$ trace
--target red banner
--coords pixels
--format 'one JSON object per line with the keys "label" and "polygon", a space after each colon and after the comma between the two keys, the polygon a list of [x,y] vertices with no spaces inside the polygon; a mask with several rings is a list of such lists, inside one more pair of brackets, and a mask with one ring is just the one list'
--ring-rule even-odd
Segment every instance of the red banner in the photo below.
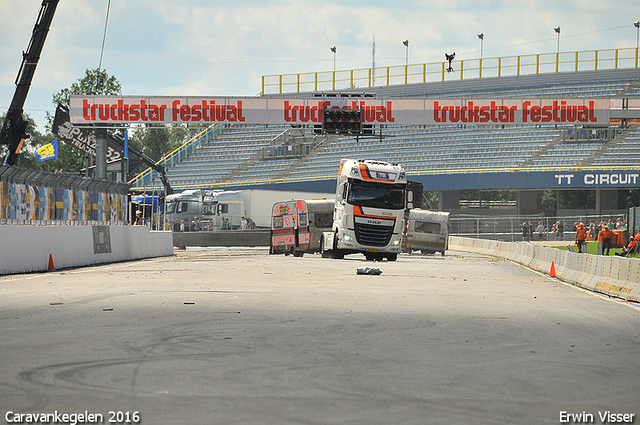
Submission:
{"label": "red banner", "polygon": [[246,97],[230,98],[226,97],[98,96],[71,96],[70,115],[72,124],[117,123],[177,123],[200,124],[224,123],[237,124],[322,124],[322,109],[361,109],[363,123],[374,125],[390,124],[413,125],[480,125],[501,124],[524,125],[563,124],[586,125],[609,125],[610,117],[609,99],[497,99],[463,100],[352,98],[309,98],[291,99]]}

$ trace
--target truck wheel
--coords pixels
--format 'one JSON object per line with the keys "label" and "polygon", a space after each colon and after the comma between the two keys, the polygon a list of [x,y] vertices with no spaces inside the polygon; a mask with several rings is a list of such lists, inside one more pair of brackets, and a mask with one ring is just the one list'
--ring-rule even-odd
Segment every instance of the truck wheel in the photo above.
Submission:
{"label": "truck wheel", "polygon": [[304,251],[294,251],[293,253],[294,257],[303,257],[304,253]]}
{"label": "truck wheel", "polygon": [[320,242],[320,251],[322,258],[331,258],[331,256],[332,256],[330,251],[326,251],[324,247],[324,236],[322,236]]}
{"label": "truck wheel", "polygon": [[396,261],[397,259],[398,254],[396,253],[392,253],[394,254],[388,254],[387,256],[387,260],[390,261]]}
{"label": "truck wheel", "polygon": [[441,256],[445,256],[445,250],[442,250],[441,252]]}
{"label": "truck wheel", "polygon": [[373,261],[375,260],[375,256],[372,254],[364,253],[366,254],[364,254],[367,261]]}
{"label": "truck wheel", "polygon": [[342,251],[337,248],[338,236],[337,230],[334,236],[333,247],[333,258],[338,259],[344,259],[344,255],[345,255]]}

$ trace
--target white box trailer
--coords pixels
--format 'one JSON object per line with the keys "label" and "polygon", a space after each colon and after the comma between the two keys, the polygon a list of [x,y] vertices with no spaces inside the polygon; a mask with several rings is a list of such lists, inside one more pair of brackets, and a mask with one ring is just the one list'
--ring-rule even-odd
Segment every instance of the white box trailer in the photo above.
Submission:
{"label": "white box trailer", "polygon": [[409,216],[406,226],[405,235],[403,239],[403,251],[407,253],[418,250],[425,254],[432,254],[439,251],[443,256],[448,248],[448,243],[449,223],[450,213],[445,212],[417,209],[410,209]]}
{"label": "white box trailer", "polygon": [[180,193],[167,196],[166,203],[167,220],[174,225],[176,220],[185,222],[185,229],[189,228],[190,223],[196,216],[202,225],[202,230],[223,230],[223,220],[227,220],[232,230],[241,227],[242,217],[253,220],[255,227],[264,228],[271,228],[272,207],[274,203],[296,199],[334,199],[335,194],[325,193],[250,189],[250,190],[227,191],[213,190],[186,190]]}
{"label": "white box trailer", "polygon": [[222,219],[228,219],[233,230],[241,226],[242,218],[250,219],[255,223],[255,227],[264,228],[271,228],[272,214],[272,208],[275,203],[298,199],[334,199],[335,194],[327,193],[250,189],[251,190],[227,191],[217,193],[216,198],[217,202],[216,223],[217,229],[222,229]]}

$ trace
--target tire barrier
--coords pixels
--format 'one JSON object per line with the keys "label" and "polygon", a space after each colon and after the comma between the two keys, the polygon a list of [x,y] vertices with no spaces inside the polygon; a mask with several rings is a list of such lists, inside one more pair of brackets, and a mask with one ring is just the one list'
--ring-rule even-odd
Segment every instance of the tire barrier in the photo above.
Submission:
{"label": "tire barrier", "polygon": [[449,241],[449,248],[453,250],[472,252],[484,255],[505,258],[543,273],[549,274],[552,262],[554,263],[556,277],[564,281],[589,290],[630,301],[640,302],[640,259],[611,256],[601,256],[575,253],[554,248],[540,246],[525,242],[506,242],[450,236]]}

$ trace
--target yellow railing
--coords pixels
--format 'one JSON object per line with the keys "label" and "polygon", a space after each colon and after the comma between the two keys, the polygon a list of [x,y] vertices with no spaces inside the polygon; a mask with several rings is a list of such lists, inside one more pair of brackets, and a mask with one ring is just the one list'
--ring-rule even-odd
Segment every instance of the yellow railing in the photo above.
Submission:
{"label": "yellow railing", "polygon": [[[221,132],[221,126],[218,124],[212,124],[212,125],[175,149],[156,162],[157,165],[161,165],[168,168],[176,164],[188,156],[194,151],[205,143],[216,137]],[[156,171],[149,167],[137,175],[129,181],[133,188],[140,188],[149,184],[154,185],[153,181],[160,176]]]}
{"label": "yellow railing", "polygon": [[639,48],[614,49],[552,53],[548,53],[463,60],[453,62],[454,72],[447,72],[448,62],[438,62],[358,69],[287,74],[266,75],[262,77],[262,94],[288,93],[363,88],[370,88],[376,86],[383,86],[492,77],[561,72],[629,68],[638,68]]}
{"label": "yellow railing", "polygon": [[[546,172],[553,171],[557,172],[570,171],[640,171],[640,166],[622,166],[618,167],[604,166],[585,166],[581,167],[569,166],[551,167],[528,167],[506,168],[482,168],[450,169],[415,171],[407,171],[406,175],[411,176],[448,174],[487,173],[510,172]],[[328,180],[337,179],[337,175],[314,176],[291,178],[284,178],[244,181],[229,181],[214,183],[200,183],[171,185],[175,189],[183,190],[190,189],[220,189],[230,187],[235,187],[289,183]],[[161,185],[154,181],[147,186],[148,190],[157,189],[162,189]]]}

